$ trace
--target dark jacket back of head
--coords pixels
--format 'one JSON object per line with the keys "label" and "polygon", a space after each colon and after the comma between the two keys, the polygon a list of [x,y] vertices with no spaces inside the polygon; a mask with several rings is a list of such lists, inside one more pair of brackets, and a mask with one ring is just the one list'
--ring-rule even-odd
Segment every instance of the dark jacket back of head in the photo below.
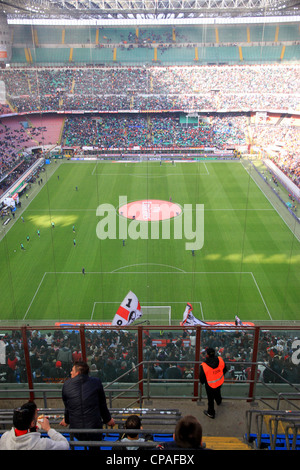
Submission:
{"label": "dark jacket back of head", "polygon": [[66,381],[63,386],[62,392],[62,396],[66,409],[66,422],[69,423],[71,428],[79,429],[80,428],[86,429],[101,428],[103,423],[110,421],[110,414],[106,404],[106,397],[101,380],[95,377],[91,377],[86,374],[80,374],[75,377]]}

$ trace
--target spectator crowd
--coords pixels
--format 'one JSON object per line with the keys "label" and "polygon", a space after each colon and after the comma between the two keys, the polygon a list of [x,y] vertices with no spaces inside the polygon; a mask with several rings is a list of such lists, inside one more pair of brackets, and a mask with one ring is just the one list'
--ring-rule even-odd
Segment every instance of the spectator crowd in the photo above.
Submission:
{"label": "spectator crowd", "polygon": [[69,116],[66,120],[63,135],[66,145],[79,148],[86,146],[94,146],[101,149],[129,149],[134,147],[151,148],[187,148],[191,147],[224,149],[234,145],[245,145],[246,139],[247,118],[228,115],[216,118],[212,117],[195,125],[187,125],[181,121],[179,114],[174,113],[166,115],[159,115],[155,114],[150,116],[121,114],[113,115],[103,115],[97,118],[88,116]]}
{"label": "spectator crowd", "polygon": [[296,111],[299,105],[299,64],[283,65],[208,66],[132,67],[105,67],[23,68],[1,70],[0,79],[5,83],[7,100],[17,112],[52,111],[64,110],[71,111],[125,111],[132,110],[173,111],[190,109],[216,111],[272,110],[289,111]]}

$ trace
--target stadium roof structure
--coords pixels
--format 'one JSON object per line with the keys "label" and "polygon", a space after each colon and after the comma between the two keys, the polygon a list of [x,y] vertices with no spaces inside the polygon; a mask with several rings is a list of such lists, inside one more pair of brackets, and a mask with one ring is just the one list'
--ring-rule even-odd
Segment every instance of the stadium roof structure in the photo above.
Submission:
{"label": "stadium roof structure", "polygon": [[0,0],[0,12],[6,16],[8,21],[13,23],[18,20],[25,22],[36,19],[53,20],[57,19],[82,20],[135,20],[140,19],[167,20],[217,18],[224,18],[224,20],[232,18],[260,18],[289,17],[298,16],[300,11],[300,0],[177,0]]}

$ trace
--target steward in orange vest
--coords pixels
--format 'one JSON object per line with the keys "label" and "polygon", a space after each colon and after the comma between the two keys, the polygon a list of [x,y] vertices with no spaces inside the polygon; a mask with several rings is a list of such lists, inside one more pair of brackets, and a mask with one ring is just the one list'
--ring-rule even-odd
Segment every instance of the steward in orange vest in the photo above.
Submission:
{"label": "steward in orange vest", "polygon": [[210,366],[205,362],[201,364],[203,368],[207,383],[211,388],[216,388],[222,385],[224,381],[224,375],[223,371],[225,365],[223,360],[220,356],[218,359],[218,364],[216,368],[214,368]]}
{"label": "steward in orange vest", "polygon": [[206,360],[201,364],[200,369],[200,380],[201,384],[205,384],[206,391],[208,400],[208,409],[203,412],[212,419],[216,417],[215,416],[214,402],[220,405],[222,401],[221,391],[221,387],[224,382],[224,376],[227,371],[227,368],[222,358],[215,356],[215,350],[212,348],[207,348],[206,353]]}

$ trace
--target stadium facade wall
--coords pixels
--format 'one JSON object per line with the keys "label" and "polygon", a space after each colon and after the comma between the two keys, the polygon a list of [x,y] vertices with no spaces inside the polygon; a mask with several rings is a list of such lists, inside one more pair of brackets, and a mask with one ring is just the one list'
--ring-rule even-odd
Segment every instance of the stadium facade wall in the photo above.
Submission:
{"label": "stadium facade wall", "polygon": [[12,57],[8,60],[12,64],[24,64],[28,65],[37,64],[45,65],[58,64],[63,65],[70,64],[135,65],[148,64],[171,65],[206,64],[273,63],[288,61],[297,61],[300,57],[298,24],[258,25],[253,24],[243,27],[236,25],[231,25],[176,27],[133,28],[123,27],[114,28],[78,27],[61,27],[16,25],[11,28],[12,42]]}

